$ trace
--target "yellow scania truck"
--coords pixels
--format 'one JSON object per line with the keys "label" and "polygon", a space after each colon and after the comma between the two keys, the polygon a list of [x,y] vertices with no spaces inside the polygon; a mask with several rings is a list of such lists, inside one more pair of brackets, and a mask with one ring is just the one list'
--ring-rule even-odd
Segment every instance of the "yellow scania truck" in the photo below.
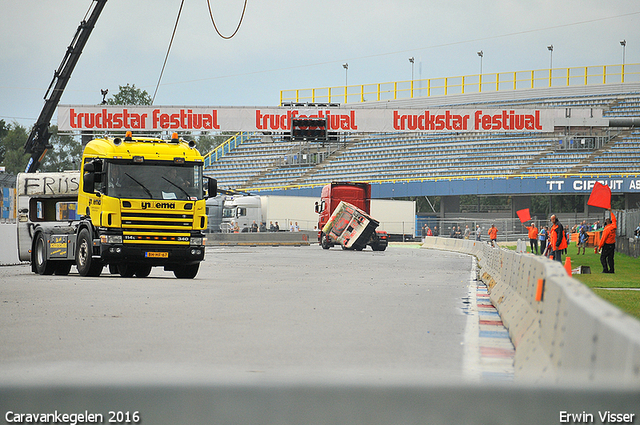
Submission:
{"label": "yellow scania truck", "polygon": [[126,276],[147,277],[154,266],[163,266],[166,271],[173,271],[177,278],[194,278],[205,255],[205,237],[203,230],[207,228],[206,199],[216,195],[217,187],[216,180],[203,175],[203,158],[193,143],[180,140],[175,133],[171,140],[135,137],[128,133],[125,138],[101,138],[90,141],[84,149],[80,171],[56,173],[19,173],[16,193],[18,213],[18,248],[20,261],[30,261],[34,272],[45,275],[54,274],[67,275],[74,264],[81,276],[99,276],[106,265],[111,272]]}

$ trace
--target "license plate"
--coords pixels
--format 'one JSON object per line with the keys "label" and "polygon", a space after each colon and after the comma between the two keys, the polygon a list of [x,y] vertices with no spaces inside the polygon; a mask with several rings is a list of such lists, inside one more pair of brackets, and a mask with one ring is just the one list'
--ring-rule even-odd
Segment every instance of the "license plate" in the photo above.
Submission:
{"label": "license plate", "polygon": [[150,258],[168,258],[168,252],[146,252],[145,255],[145,257]]}

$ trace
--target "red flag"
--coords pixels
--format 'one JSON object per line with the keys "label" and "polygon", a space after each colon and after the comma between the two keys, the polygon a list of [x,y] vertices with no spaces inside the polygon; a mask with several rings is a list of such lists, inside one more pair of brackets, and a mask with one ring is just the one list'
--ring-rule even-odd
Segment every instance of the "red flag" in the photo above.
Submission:
{"label": "red flag", "polygon": [[521,223],[525,223],[527,221],[531,220],[530,212],[528,208],[527,209],[519,210],[517,212],[518,218],[520,219]]}
{"label": "red flag", "polygon": [[611,190],[609,186],[596,182],[593,188],[587,204],[591,206],[607,209],[611,209]]}

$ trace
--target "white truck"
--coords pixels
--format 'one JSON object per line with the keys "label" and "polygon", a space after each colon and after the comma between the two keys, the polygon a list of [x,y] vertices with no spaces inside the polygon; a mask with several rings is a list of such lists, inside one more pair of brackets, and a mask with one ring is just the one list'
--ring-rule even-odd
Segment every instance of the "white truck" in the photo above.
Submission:
{"label": "white truck", "polygon": [[[234,195],[232,196],[224,196],[223,208],[219,206],[219,202],[211,198],[206,202],[211,216],[216,208],[222,208],[222,232],[231,232],[236,222],[240,232],[245,228],[250,228],[254,221],[260,226],[262,221],[269,228],[271,222],[278,223],[280,230],[289,230],[291,224],[297,222],[300,230],[317,231],[318,216],[315,210],[315,205],[319,199],[315,197],[268,195]],[[378,229],[383,230],[392,235],[404,235],[415,236],[415,214],[416,206],[415,201],[406,201],[382,199],[371,199],[371,216],[380,221]],[[208,231],[213,232],[221,231],[210,227]]]}
{"label": "white truck", "polygon": [[317,199],[312,197],[283,196],[269,195],[264,196],[252,195],[235,195],[226,197],[223,204],[222,221],[221,228],[223,232],[232,232],[236,224],[241,233],[244,229],[250,229],[254,222],[259,226],[263,223],[268,228],[277,222],[281,231],[290,230],[290,226],[297,223],[299,230],[313,230],[317,222],[317,218],[314,212],[314,206]]}
{"label": "white truck", "polygon": [[[66,234],[69,229],[74,230],[69,223],[77,219],[77,200],[80,177],[80,171],[70,171],[54,173],[22,173],[18,175],[16,195],[17,217],[17,239],[18,257],[20,261],[32,261],[33,237],[38,229],[62,229],[61,233]],[[52,248],[59,250],[52,255],[62,255],[63,249],[66,256],[66,244],[57,246],[54,240]],[[59,270],[57,274],[68,274],[67,266],[71,266],[71,261]]]}

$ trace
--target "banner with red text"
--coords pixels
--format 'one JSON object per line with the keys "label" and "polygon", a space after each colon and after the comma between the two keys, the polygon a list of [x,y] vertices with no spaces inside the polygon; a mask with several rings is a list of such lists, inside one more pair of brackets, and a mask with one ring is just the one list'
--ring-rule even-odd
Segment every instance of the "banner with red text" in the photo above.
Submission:
{"label": "banner with red text", "polygon": [[191,107],[157,106],[59,105],[58,110],[58,128],[62,131],[87,130],[110,132],[128,130],[144,132],[173,131],[208,131],[289,132],[292,118],[326,118],[328,131],[373,133],[378,132],[512,132],[516,131],[533,132],[551,132],[554,127],[554,111],[549,109],[378,109],[344,108],[298,109],[272,107]]}

